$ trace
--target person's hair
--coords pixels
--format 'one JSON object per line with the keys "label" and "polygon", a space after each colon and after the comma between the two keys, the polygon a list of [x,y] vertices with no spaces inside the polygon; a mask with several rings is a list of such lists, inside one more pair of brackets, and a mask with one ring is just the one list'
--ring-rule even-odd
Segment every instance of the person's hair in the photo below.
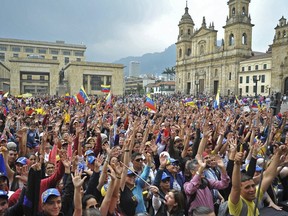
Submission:
{"label": "person's hair", "polygon": [[177,205],[173,207],[170,213],[172,215],[177,212],[181,211],[181,210],[185,209],[185,201],[183,193],[180,191],[178,191],[173,189],[169,191],[172,192],[174,195],[174,199],[176,204],[177,202]]}
{"label": "person's hair", "polygon": [[90,209],[85,209],[83,212],[83,216],[101,216],[101,213],[99,209],[93,208],[88,208]]}
{"label": "person's hair", "polygon": [[83,196],[82,201],[82,209],[86,209],[87,203],[88,200],[92,198],[96,200],[98,199],[94,198],[96,197],[90,194],[87,194]]}
{"label": "person's hair", "polygon": [[208,207],[202,206],[198,206],[200,207],[195,207],[197,208],[193,209],[193,216],[207,216],[205,215],[210,214],[214,212],[213,210]]}
{"label": "person's hair", "polygon": [[241,173],[241,182],[245,182],[253,179],[253,178],[245,173]]}
{"label": "person's hair", "polygon": [[45,163],[45,168],[47,168],[48,164],[50,164],[54,166],[55,168],[55,164],[52,162],[49,161]]}
{"label": "person's hair", "polygon": [[142,154],[138,152],[134,152],[131,156],[131,161],[134,161],[137,156],[141,156]]}
{"label": "person's hair", "polygon": [[187,162],[186,167],[187,170],[190,171],[195,171],[193,170],[197,169],[198,165],[198,161],[195,159],[192,160]]}

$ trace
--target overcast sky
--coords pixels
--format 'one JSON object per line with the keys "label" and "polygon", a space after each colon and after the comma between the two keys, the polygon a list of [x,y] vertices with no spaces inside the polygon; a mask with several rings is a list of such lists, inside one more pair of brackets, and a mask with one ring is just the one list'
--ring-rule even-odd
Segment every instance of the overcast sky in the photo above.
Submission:
{"label": "overcast sky", "polygon": [[[184,12],[186,0],[1,0],[0,9],[0,19],[1,25],[0,38],[7,38],[35,40],[54,42],[57,40],[63,40],[67,43],[80,44],[82,43],[87,46],[86,56],[88,61],[107,62],[112,62],[121,58],[129,56],[140,56],[146,53],[160,52],[172,44],[176,43],[178,32],[178,24]],[[288,19],[288,0],[251,0],[250,11],[252,22],[255,25],[253,29],[253,50],[258,51],[266,51],[269,44],[272,44],[274,35],[274,29],[282,15]],[[189,12],[197,28],[200,28],[203,16],[205,16],[207,25],[213,21],[218,34],[218,40],[222,39],[224,32],[222,28],[225,24],[228,13],[228,9],[227,0],[188,0]]]}

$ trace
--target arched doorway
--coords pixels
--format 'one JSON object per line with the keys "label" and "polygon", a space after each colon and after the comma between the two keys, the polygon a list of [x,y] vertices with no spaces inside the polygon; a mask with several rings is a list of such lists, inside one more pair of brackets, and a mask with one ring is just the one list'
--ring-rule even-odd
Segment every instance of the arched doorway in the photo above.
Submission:
{"label": "arched doorway", "polygon": [[288,77],[285,78],[284,87],[284,93],[283,91],[284,94],[288,95]]}

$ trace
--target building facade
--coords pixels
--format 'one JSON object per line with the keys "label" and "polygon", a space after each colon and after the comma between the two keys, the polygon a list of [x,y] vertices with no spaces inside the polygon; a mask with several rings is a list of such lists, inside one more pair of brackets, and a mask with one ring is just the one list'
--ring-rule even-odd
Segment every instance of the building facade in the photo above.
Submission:
{"label": "building facade", "polygon": [[[282,93],[288,90],[287,71],[288,42],[287,33],[288,32],[286,19],[282,17],[279,24],[276,28],[275,38],[271,47],[270,60],[267,60],[267,55],[263,53],[252,52],[252,30],[253,26],[249,12],[250,0],[228,0],[228,14],[224,28],[224,38],[221,42],[221,45],[217,45],[217,30],[214,29],[214,23],[207,24],[204,16],[200,29],[196,30],[195,25],[188,11],[188,6],[186,5],[185,12],[178,25],[179,29],[178,39],[176,43],[177,56],[176,61],[176,91],[180,91],[187,94],[195,94],[198,92],[210,94],[216,94],[219,89],[221,95],[244,94],[255,94],[257,88],[257,93],[262,94],[264,84],[264,94],[267,88],[275,92],[281,91]],[[249,67],[249,64],[254,65],[258,64],[258,67],[265,64],[270,67],[261,71],[259,69],[251,70],[244,75],[242,68]],[[239,80],[247,79],[252,78],[252,85],[245,85]],[[259,79],[259,75],[265,75],[266,79],[261,85],[256,80]],[[253,76],[257,77],[253,83]],[[256,83],[259,84],[256,89]]]}
{"label": "building facade", "polygon": [[67,44],[63,41],[49,42],[11,39],[0,39],[0,90],[4,91],[8,91],[13,95],[17,95],[25,93],[40,94],[47,94],[52,95],[59,94],[60,87],[67,93],[73,94],[77,93],[82,85],[88,94],[101,94],[101,85],[110,84],[113,93],[119,95],[123,95],[123,82],[118,82],[123,79],[123,65],[89,62],[85,62],[85,56],[86,46],[82,45]]}
{"label": "building facade", "polygon": [[136,61],[130,61],[129,64],[129,77],[139,77],[140,75],[140,62]]}

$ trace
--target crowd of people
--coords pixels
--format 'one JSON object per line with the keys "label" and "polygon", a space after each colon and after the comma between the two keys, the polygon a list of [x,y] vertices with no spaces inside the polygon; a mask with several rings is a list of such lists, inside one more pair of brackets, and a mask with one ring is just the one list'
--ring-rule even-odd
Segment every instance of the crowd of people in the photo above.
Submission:
{"label": "crowd of people", "polygon": [[63,215],[142,216],[146,215],[165,216],[176,216],[191,215],[195,216],[232,215],[238,216],[247,215],[259,215],[260,210],[265,207],[271,207],[278,211],[283,211],[279,203],[288,199],[288,132],[287,112],[275,114],[268,106],[259,107],[257,111],[248,110],[234,98],[222,98],[220,107],[213,107],[213,100],[202,99],[190,105],[183,94],[157,95],[152,98],[157,108],[153,112],[145,106],[145,96],[130,95],[125,97],[114,97],[108,105],[104,97],[91,96],[86,103],[71,104],[67,98],[52,96],[42,96],[25,99],[10,96],[1,98],[0,124],[0,216],[9,215],[29,216],[39,215],[52,216]]}

